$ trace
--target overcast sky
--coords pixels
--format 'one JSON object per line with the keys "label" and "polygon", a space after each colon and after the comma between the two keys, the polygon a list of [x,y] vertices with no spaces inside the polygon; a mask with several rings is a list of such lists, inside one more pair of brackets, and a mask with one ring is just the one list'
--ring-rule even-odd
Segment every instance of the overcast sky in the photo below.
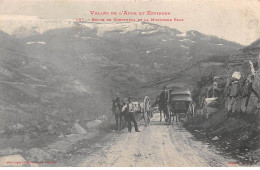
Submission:
{"label": "overcast sky", "polygon": [[[119,12],[125,10],[135,12],[147,11],[164,12],[171,12],[171,18],[183,18],[185,22],[161,22],[156,24],[166,25],[181,31],[196,30],[203,33],[217,36],[229,40],[237,42],[244,45],[248,45],[260,37],[260,1],[256,0],[181,0],[165,1],[161,2],[157,1],[98,1],[94,2],[83,0],[0,0],[0,15],[24,15],[37,16],[48,19],[60,19],[91,18],[89,10],[100,11],[112,11]],[[118,18],[123,18],[120,16],[115,16]],[[164,18],[169,18],[165,16]]]}

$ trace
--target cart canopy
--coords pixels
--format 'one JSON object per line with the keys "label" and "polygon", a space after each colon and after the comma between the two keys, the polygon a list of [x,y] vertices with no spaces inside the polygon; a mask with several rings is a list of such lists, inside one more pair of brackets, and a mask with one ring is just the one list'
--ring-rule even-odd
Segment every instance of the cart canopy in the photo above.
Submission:
{"label": "cart canopy", "polygon": [[171,92],[170,97],[170,101],[192,101],[191,94],[191,92],[187,90],[185,91],[175,91]]}

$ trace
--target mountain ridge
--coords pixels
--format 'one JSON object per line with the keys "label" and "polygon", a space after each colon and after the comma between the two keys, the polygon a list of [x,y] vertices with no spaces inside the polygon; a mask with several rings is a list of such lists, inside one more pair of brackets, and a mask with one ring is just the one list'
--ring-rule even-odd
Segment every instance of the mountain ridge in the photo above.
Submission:
{"label": "mountain ridge", "polygon": [[[35,34],[31,36],[15,38],[0,32],[1,36],[0,44],[2,48],[1,59],[1,69],[0,74],[1,82],[1,90],[0,107],[5,111],[1,117],[4,117],[1,127],[4,127],[3,123],[25,120],[23,115],[28,115],[28,120],[35,120],[35,116],[43,119],[47,114],[62,117],[70,117],[74,119],[93,119],[98,116],[105,115],[111,118],[111,99],[115,97],[115,93],[121,93],[122,97],[126,97],[132,95],[138,95],[137,91],[141,88],[160,81],[171,78],[179,74],[178,70],[184,70],[192,64],[216,54],[225,55],[235,53],[243,46],[238,44],[205,35],[189,32],[192,36],[178,37],[177,35],[182,34],[179,30],[163,27],[155,24],[137,23],[140,25],[127,25],[121,24],[107,28],[102,28],[100,35],[96,26],[83,23],[75,27],[47,31],[42,34]],[[19,115],[15,120],[14,115]]]}

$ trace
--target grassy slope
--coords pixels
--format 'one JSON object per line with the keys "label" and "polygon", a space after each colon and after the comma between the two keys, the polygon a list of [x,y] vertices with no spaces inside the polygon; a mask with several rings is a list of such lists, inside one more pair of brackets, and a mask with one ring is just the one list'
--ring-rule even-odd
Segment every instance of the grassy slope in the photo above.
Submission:
{"label": "grassy slope", "polygon": [[[215,145],[224,153],[232,156],[240,162],[238,163],[247,164],[253,164],[260,161],[260,147],[259,143],[260,139],[260,131],[259,126],[260,116],[246,115],[237,115],[236,117],[228,118],[225,113],[221,112],[213,115],[207,119],[203,116],[197,116],[193,118],[185,125],[187,129],[191,131],[198,139],[205,140]],[[212,140],[216,135],[219,139],[217,140]]]}

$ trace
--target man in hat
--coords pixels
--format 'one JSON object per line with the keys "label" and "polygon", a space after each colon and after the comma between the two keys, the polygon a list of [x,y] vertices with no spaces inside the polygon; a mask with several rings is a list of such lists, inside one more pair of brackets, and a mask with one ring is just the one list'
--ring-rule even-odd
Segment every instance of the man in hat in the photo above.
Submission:
{"label": "man in hat", "polygon": [[165,87],[164,85],[163,90],[159,96],[160,103],[164,105],[168,105],[167,104],[169,100],[169,92],[170,91],[166,90],[166,85]]}
{"label": "man in hat", "polygon": [[130,133],[132,129],[132,125],[131,122],[133,122],[135,127],[135,131],[137,132],[141,132],[138,130],[137,120],[136,122],[135,116],[135,112],[137,109],[132,102],[131,98],[128,99],[127,109],[128,113],[127,117],[129,118],[127,118],[128,124],[128,130]]}
{"label": "man in hat", "polygon": [[166,119],[168,119],[168,106],[169,96],[169,92],[166,88],[166,85],[165,87],[164,85],[163,90],[159,96],[159,106],[162,110],[163,111],[165,116],[166,116]]}

